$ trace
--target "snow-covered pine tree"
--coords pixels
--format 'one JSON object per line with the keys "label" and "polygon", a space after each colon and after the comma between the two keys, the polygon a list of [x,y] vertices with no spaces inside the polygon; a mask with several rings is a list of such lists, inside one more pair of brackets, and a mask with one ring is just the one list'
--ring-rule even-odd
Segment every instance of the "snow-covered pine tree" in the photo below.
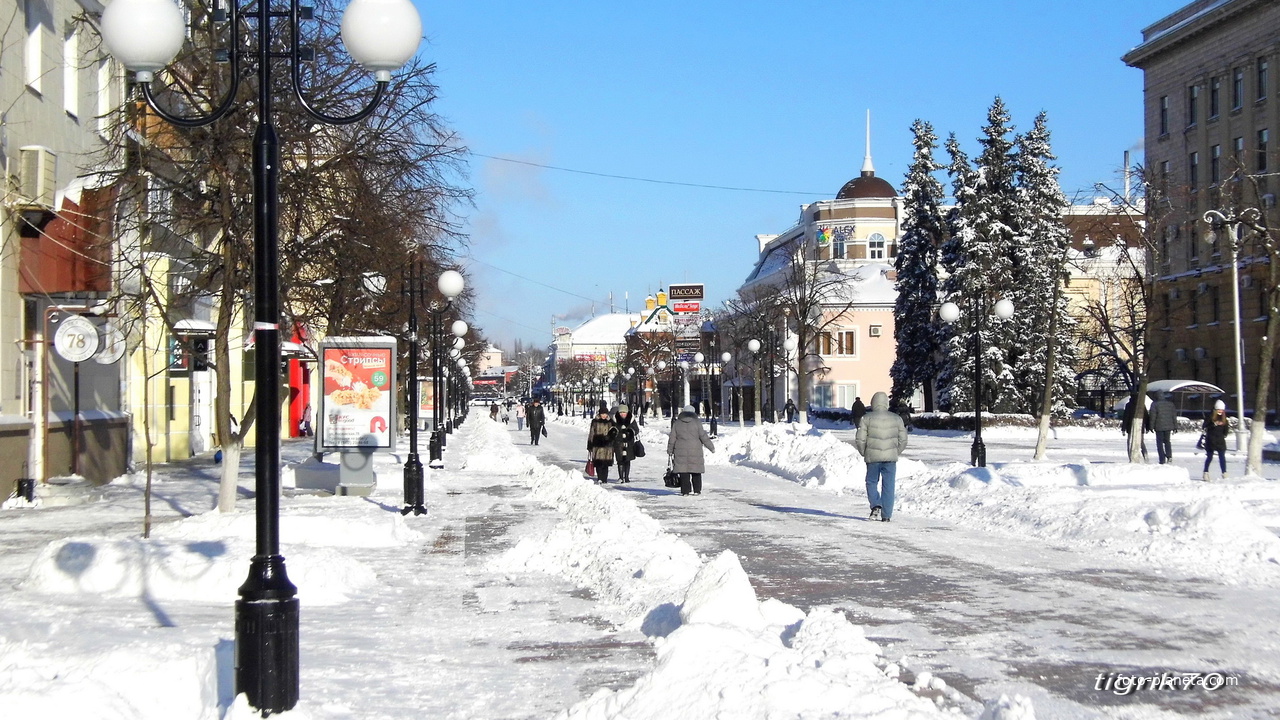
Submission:
{"label": "snow-covered pine tree", "polygon": [[1008,351],[1017,342],[1012,321],[999,320],[992,312],[995,302],[1011,294],[1015,240],[1019,218],[1009,114],[998,96],[988,111],[988,121],[979,140],[982,150],[972,168],[952,135],[946,146],[953,159],[949,169],[957,205],[951,219],[952,238],[943,248],[944,267],[952,273],[944,283],[945,299],[957,304],[963,312],[945,346],[947,365],[939,379],[947,383],[942,396],[953,412],[973,409],[973,384],[974,323],[978,329],[977,346],[982,353],[984,406],[997,413],[1015,410],[1014,378],[1008,363]]}
{"label": "snow-covered pine tree", "polygon": [[1036,118],[1031,130],[1017,138],[1015,161],[1021,218],[1019,222],[1021,230],[1015,250],[1014,275],[1010,298],[1019,310],[1012,321],[1021,340],[1009,356],[1021,411],[1039,415],[1044,390],[1050,331],[1054,333],[1053,412],[1063,412],[1073,404],[1076,349],[1073,339],[1074,323],[1067,311],[1067,297],[1054,289],[1064,281],[1065,255],[1071,238],[1063,217],[1068,204],[1058,182],[1059,169],[1054,165],[1046,114],[1042,112]]}
{"label": "snow-covered pine tree", "polygon": [[941,339],[934,313],[938,292],[938,261],[939,249],[946,235],[946,224],[940,208],[944,198],[944,188],[934,174],[942,168],[933,157],[939,142],[930,123],[918,119],[912,124],[914,156],[902,188],[904,200],[902,228],[895,260],[897,297],[894,308],[896,356],[891,372],[893,401],[909,402],[917,389],[923,386],[925,390],[925,410],[933,411],[932,383],[938,372]]}

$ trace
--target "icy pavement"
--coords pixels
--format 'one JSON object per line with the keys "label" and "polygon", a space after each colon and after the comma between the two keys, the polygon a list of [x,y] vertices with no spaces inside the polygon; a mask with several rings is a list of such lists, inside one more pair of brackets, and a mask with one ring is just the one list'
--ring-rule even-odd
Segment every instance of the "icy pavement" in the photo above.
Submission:
{"label": "icy pavement", "polygon": [[[969,455],[967,436],[912,434],[908,457],[929,460],[900,468],[900,504],[892,524],[866,522],[858,459],[841,458],[841,449],[779,427],[744,431],[726,427],[701,497],[683,498],[661,487],[661,426],[651,422],[644,434],[654,452],[634,468],[635,484],[610,486],[705,554],[735,550],[759,594],[806,609],[834,608],[862,626],[904,670],[902,679],[939,678],[969,699],[969,712],[1004,693],[1030,696],[1038,717],[1261,717],[1280,707],[1280,633],[1274,620],[1279,609],[1276,525],[1280,483],[1263,480],[1205,484],[1188,480],[1187,465],[1199,475],[1191,447],[1178,446],[1181,466],[1170,468],[1121,464],[1121,442],[1098,430],[1053,442],[1051,457],[1074,459],[1041,465],[1026,464],[1034,438],[1007,436],[987,439],[993,472],[984,475],[947,461]],[[1239,684],[1215,690],[1120,692],[1105,679],[1168,672],[1217,672]],[[583,431],[576,420],[553,424],[551,435],[534,451],[542,460],[576,468],[585,461]]]}

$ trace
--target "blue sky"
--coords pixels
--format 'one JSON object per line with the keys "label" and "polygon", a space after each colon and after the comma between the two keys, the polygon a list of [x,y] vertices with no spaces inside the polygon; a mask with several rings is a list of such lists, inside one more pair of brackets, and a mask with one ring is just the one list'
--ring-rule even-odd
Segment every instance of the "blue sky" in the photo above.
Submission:
{"label": "blue sky", "polygon": [[[476,323],[503,346],[518,338],[541,346],[550,341],[552,322],[572,326],[595,313],[608,312],[611,291],[618,310],[673,282],[705,282],[710,305],[732,296],[757,258],[756,234],[780,232],[796,222],[801,204],[829,198],[861,169],[865,111],[872,112],[872,148],[877,174],[899,188],[911,155],[909,126],[916,117],[930,121],[941,138],[953,131],[971,152],[993,97],[1003,96],[1018,129],[1027,128],[1040,110],[1047,111],[1064,189],[1071,196],[1101,182],[1117,184],[1125,149],[1141,160],[1142,75],[1118,59],[1139,42],[1141,29],[1184,5],[1183,0],[1041,2],[992,0],[863,2],[858,0],[581,2],[419,2],[427,40],[420,52],[438,65],[439,111],[474,154],[466,183],[476,190],[475,207],[463,208],[470,245],[462,263],[477,294]],[[584,171],[672,182],[781,191],[743,192],[614,179],[493,160],[479,154]]]}

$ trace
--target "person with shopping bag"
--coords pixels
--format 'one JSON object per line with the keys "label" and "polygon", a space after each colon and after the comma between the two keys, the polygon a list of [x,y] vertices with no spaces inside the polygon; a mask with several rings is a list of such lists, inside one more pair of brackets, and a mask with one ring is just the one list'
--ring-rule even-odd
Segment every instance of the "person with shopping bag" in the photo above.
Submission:
{"label": "person with shopping bag", "polygon": [[702,475],[705,470],[703,448],[714,452],[715,448],[692,405],[686,405],[672,424],[667,449],[672,468],[680,477],[682,496],[702,494]]}
{"label": "person with shopping bag", "polygon": [[607,484],[610,467],[614,460],[614,441],[618,432],[609,413],[607,407],[602,407],[590,424],[587,440],[588,462],[588,476],[594,471],[595,480],[602,484]]}

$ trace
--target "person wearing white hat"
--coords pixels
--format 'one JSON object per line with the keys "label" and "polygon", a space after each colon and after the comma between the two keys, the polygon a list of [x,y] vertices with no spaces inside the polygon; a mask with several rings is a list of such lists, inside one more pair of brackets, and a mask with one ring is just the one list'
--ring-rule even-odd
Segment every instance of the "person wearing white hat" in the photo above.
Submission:
{"label": "person wearing white hat", "polygon": [[673,469],[679,475],[681,483],[681,495],[700,495],[702,488],[702,475],[705,470],[703,448],[714,452],[715,448],[696,413],[696,409],[691,405],[686,405],[672,424],[667,449]]}
{"label": "person wearing white hat", "polygon": [[1206,458],[1203,471],[1202,480],[1208,482],[1210,478],[1210,467],[1215,451],[1218,455],[1221,479],[1227,479],[1225,454],[1226,448],[1226,439],[1230,426],[1226,411],[1225,403],[1221,400],[1217,400],[1210,416],[1203,423],[1204,445],[1206,452]]}

